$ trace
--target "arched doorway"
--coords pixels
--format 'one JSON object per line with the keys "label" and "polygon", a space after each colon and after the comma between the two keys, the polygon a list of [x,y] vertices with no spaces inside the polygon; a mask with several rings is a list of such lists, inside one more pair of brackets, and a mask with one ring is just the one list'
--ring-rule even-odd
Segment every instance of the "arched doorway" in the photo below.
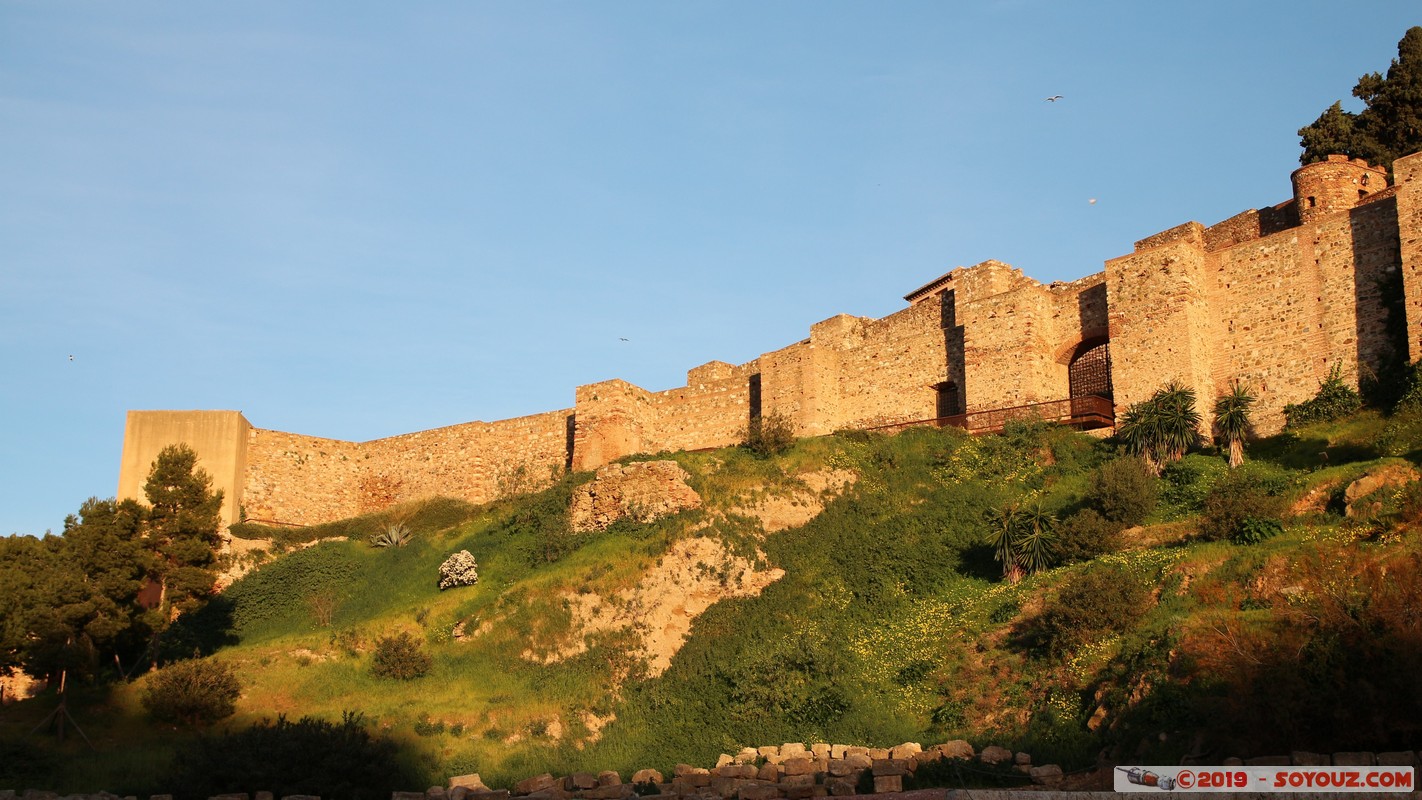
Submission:
{"label": "arched doorway", "polygon": [[1109,342],[1104,336],[1084,341],[1077,347],[1068,365],[1069,391],[1071,398],[1098,396],[1113,400],[1113,394]]}

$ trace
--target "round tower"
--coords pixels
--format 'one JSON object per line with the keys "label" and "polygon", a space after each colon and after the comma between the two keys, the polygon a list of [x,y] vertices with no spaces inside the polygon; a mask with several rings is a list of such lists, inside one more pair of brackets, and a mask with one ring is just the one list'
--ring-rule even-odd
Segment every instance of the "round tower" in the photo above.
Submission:
{"label": "round tower", "polygon": [[1343,155],[1329,155],[1327,160],[1305,165],[1292,174],[1294,193],[1301,224],[1307,224],[1322,216],[1351,209],[1369,195],[1387,187],[1386,170],[1381,167],[1371,166],[1361,159],[1350,159]]}

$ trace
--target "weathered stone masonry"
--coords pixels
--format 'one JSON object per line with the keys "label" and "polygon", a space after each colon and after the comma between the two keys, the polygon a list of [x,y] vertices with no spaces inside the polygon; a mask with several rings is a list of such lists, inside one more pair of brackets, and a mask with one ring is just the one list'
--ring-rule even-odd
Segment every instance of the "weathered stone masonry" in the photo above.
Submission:
{"label": "weathered stone masonry", "polygon": [[[564,469],[591,469],[630,454],[732,445],[753,417],[783,413],[804,436],[1099,394],[1111,398],[1118,410],[1146,398],[1170,379],[1194,388],[1207,415],[1211,400],[1236,379],[1247,381],[1259,396],[1255,423],[1263,434],[1280,429],[1284,405],[1307,399],[1335,366],[1349,382],[1378,369],[1393,354],[1422,359],[1422,153],[1396,161],[1391,187],[1384,170],[1337,156],[1294,172],[1292,199],[1262,210],[1249,210],[1210,227],[1192,221],[1137,241],[1131,253],[1106,261],[1104,271],[1073,281],[1043,285],[997,260],[955,269],[905,296],[909,307],[881,319],[839,315],[811,326],[809,337],[740,365],[714,361],[688,371],[686,386],[653,392],[617,379],[575,388],[573,408],[494,422],[474,422],[362,443],[345,442],[254,428],[236,411],[130,411],[119,483],[120,497],[139,497],[149,464],[166,443],[188,442],[226,495],[223,516],[296,524],[319,523],[439,494],[477,502],[542,486]],[[1402,287],[1398,319],[1389,319],[1388,294]]]}

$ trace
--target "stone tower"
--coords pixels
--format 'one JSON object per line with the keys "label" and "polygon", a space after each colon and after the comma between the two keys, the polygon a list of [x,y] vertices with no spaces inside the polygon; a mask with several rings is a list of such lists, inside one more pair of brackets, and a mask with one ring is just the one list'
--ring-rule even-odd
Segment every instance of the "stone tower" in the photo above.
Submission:
{"label": "stone tower", "polygon": [[1388,187],[1386,169],[1369,165],[1361,159],[1350,159],[1343,155],[1330,155],[1327,160],[1305,165],[1291,174],[1300,222],[1306,226],[1322,216],[1351,209],[1368,196]]}

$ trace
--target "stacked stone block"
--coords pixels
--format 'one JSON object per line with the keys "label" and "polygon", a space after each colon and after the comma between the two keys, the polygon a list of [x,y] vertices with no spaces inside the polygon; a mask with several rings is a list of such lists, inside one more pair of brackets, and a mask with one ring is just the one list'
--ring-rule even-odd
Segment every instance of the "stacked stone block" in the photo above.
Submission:
{"label": "stacked stone block", "polygon": [[[451,777],[448,786],[433,786],[423,792],[395,791],[391,800],[631,800],[641,797],[690,798],[701,800],[793,800],[854,795],[865,775],[872,777],[875,794],[903,791],[903,779],[924,764],[945,758],[1001,768],[1007,765],[1029,777],[1037,790],[1027,797],[1044,798],[1041,790],[1059,788],[1064,776],[1058,765],[1033,766],[1031,755],[991,744],[978,753],[965,741],[958,740],[924,749],[914,742],[891,748],[872,748],[843,745],[793,743],[742,749],[734,756],[722,753],[714,769],[677,764],[669,783],[658,769],[638,769],[626,783],[616,771],[580,772],[559,778],[547,772],[518,782],[512,790],[491,790],[476,773]],[[1378,766],[1419,767],[1418,751],[1348,751],[1325,754],[1295,750],[1288,755],[1222,759],[1222,766]],[[122,797],[107,792],[61,795],[52,791],[0,789],[0,800],[139,800],[133,796]],[[209,800],[277,800],[271,792],[221,794]],[[1105,792],[1072,792],[1074,800],[1093,800],[1134,796]],[[321,800],[317,796],[287,795],[279,800]],[[151,795],[148,800],[172,800],[172,794]],[[1017,794],[1013,791],[993,792],[1004,800]],[[1183,765],[1204,766],[1212,763],[1185,760]],[[1320,797],[1344,796],[1337,792],[1316,794]]]}
{"label": "stacked stone block", "polygon": [[[629,800],[637,796],[657,796],[713,800],[807,800],[813,798],[849,796],[862,793],[860,787],[871,786],[874,793],[903,792],[905,781],[923,764],[946,758],[972,762],[976,754],[968,742],[956,741],[925,749],[916,743],[905,743],[889,749],[822,743],[809,745],[798,743],[742,748],[736,755],[721,754],[714,767],[705,768],[683,763],[676,765],[668,781],[660,771],[645,768],[636,772],[623,784],[616,773],[603,773],[595,779],[589,773],[576,773],[561,779],[547,773],[518,782],[510,794],[531,800]],[[1030,755],[990,746],[977,761],[986,766],[1012,766],[1042,785],[1053,785],[1060,780],[1060,768],[1050,766],[1033,773]],[[510,793],[489,792],[491,800]]]}

